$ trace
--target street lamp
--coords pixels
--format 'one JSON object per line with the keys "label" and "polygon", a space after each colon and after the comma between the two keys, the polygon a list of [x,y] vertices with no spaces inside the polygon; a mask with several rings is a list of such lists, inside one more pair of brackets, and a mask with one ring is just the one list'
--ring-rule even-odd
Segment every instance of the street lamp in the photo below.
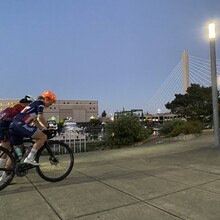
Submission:
{"label": "street lamp", "polygon": [[215,25],[214,23],[210,23],[209,26],[209,30],[210,48],[210,53],[211,71],[212,89],[212,95],[213,113],[214,131],[214,145],[217,147],[219,147],[219,118],[218,99],[217,83],[216,64],[216,59],[215,40]]}
{"label": "street lamp", "polygon": [[215,39],[216,35],[215,34],[215,23],[210,23],[209,26],[209,38],[211,39]]}

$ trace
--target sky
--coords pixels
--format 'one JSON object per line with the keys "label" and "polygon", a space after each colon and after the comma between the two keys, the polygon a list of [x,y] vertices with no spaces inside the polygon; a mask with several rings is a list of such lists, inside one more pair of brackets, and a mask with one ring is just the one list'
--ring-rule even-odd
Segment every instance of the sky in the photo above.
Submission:
{"label": "sky", "polygon": [[220,35],[218,39],[218,29],[220,33],[220,0],[214,0],[36,0],[0,0],[0,74],[1,78],[0,99],[20,98],[28,94],[35,98],[45,90],[51,90],[56,94],[57,99],[84,100],[99,100],[99,115],[105,110],[108,115],[117,111],[135,109],[139,108],[147,112],[147,102],[155,93],[181,59],[183,49],[187,50],[190,55],[202,58],[209,59],[208,22],[214,20],[216,24],[216,48],[217,58],[220,58]]}

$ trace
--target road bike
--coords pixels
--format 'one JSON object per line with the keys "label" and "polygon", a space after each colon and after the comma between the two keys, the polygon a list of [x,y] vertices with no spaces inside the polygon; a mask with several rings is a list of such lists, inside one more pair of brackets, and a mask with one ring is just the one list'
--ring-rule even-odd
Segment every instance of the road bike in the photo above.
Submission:
{"label": "road bike", "polygon": [[13,179],[15,175],[21,177],[25,176],[28,172],[28,171],[35,168],[39,176],[43,179],[47,181],[54,182],[60,181],[67,177],[73,169],[74,163],[74,156],[73,152],[68,145],[63,142],[56,140],[50,140],[57,135],[57,130],[46,130],[42,131],[47,135],[48,139],[44,144],[38,151],[35,160],[36,162],[40,163],[40,166],[35,166],[23,162],[34,143],[33,139],[25,139],[23,142],[25,152],[20,160],[17,155],[13,146],[8,149],[10,150],[4,148],[0,146],[0,158],[7,158],[6,167],[0,167],[0,177],[3,172],[5,172],[9,175],[6,181],[0,181],[0,191],[6,187],[10,184]]}

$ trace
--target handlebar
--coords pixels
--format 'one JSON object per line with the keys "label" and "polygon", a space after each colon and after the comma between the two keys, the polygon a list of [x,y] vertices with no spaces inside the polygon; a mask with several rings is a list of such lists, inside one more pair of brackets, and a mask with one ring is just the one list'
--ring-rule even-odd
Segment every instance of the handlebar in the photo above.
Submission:
{"label": "handlebar", "polygon": [[51,139],[55,137],[58,131],[58,129],[50,129],[46,130],[42,130],[44,131],[42,132],[46,134],[48,139]]}

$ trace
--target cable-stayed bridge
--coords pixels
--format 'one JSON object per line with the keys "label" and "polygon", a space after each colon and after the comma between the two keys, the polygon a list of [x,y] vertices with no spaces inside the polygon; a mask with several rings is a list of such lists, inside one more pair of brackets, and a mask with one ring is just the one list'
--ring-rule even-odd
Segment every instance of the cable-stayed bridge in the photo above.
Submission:
{"label": "cable-stayed bridge", "polygon": [[[183,60],[181,59],[172,71],[164,82],[155,93],[147,103],[146,109],[149,114],[163,113],[170,112],[165,106],[166,103],[170,102],[175,99],[175,94],[185,94],[184,81],[184,73]],[[192,84],[198,84],[205,87],[211,87],[211,73],[210,60],[197,57],[189,55],[187,55],[188,60],[188,73],[187,78],[189,86]],[[220,60],[217,58],[216,63],[217,77],[218,89],[220,89]]]}

